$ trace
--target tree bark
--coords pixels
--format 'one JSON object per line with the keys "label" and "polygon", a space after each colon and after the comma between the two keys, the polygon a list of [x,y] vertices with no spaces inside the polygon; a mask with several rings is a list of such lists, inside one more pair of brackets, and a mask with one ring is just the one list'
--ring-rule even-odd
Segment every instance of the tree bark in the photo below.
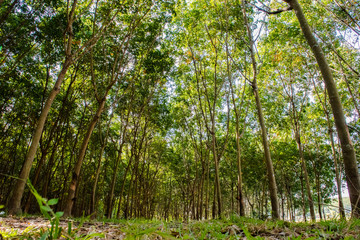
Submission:
{"label": "tree bark", "polygon": [[22,214],[21,205],[21,199],[22,199],[26,183],[29,176],[39,143],[45,123],[53,102],[60,91],[61,85],[66,75],[67,71],[73,62],[71,49],[72,41],[73,37],[72,26],[74,19],[75,11],[77,3],[77,0],[74,0],[71,9],[67,26],[66,33],[68,33],[68,37],[65,49],[66,56],[61,70],[59,74],[56,82],[46,101],[39,118],[33,136],[32,141],[20,174],[13,191],[13,193],[8,206],[8,214]]}
{"label": "tree bark", "polygon": [[327,120],[328,129],[328,133],[330,140],[331,144],[332,154],[334,161],[335,177],[337,188],[338,195],[339,209],[339,213],[341,218],[345,218],[345,213],[342,196],[341,184],[341,180],[339,168],[338,163],[338,159],[336,155],[333,133],[333,128],[332,124],[330,120],[329,112],[327,108],[326,100],[325,98],[325,102],[322,101],[318,92],[317,89],[315,81],[313,79],[313,83],[316,94],[321,104]]}
{"label": "tree bark", "polygon": [[[230,79],[229,66],[228,68],[228,72],[229,82],[234,110],[235,114],[235,120],[236,126],[235,124],[236,140],[236,144],[237,152],[236,150],[237,162],[238,179],[237,184],[237,195],[239,195],[235,198],[238,200],[239,208],[239,212],[240,216],[245,216],[245,211],[244,206],[245,206],[242,188],[242,179],[241,154],[240,137],[241,139],[240,133],[240,129],[239,110],[236,105],[233,86],[231,78]],[[243,100],[244,94],[241,100],[242,102]],[[227,60],[227,65],[229,65],[228,61]],[[227,44],[226,46],[227,50],[228,50]],[[241,110],[241,105],[240,108]]]}
{"label": "tree bark", "polygon": [[321,202],[321,198],[320,181],[320,175],[318,171],[316,174],[316,181],[317,195],[318,205],[318,209],[320,221],[324,220],[323,219],[322,212]]}
{"label": "tree bark", "polygon": [[27,179],[28,179],[32,166],[37,150],[47,116],[51,108],[51,106],[56,96],[60,91],[61,84],[65,77],[67,71],[71,64],[70,58],[67,58],[64,63],[61,71],[58,77],[54,87],[46,101],[45,105],[42,111],[40,116],[33,136],[32,141],[20,174],[13,191],[13,193],[8,206],[8,214],[13,215],[13,214],[17,215],[22,213],[21,204],[21,200],[23,196],[24,191]]}
{"label": "tree bark", "polygon": [[76,188],[81,168],[85,155],[88,144],[93,131],[98,120],[105,106],[106,101],[106,97],[104,97],[100,103],[96,113],[91,122],[90,123],[85,136],[82,143],[81,147],[79,151],[78,159],[75,165],[71,183],[70,184],[68,193],[67,202],[64,211],[64,217],[70,217],[75,197]]}
{"label": "tree bark", "polygon": [[302,169],[300,178],[301,186],[301,190],[302,202],[303,218],[304,222],[307,222],[306,213],[305,195],[304,191],[303,176],[303,171]]}
{"label": "tree bark", "polygon": [[[91,203],[90,208],[90,213],[95,215],[92,216],[95,217],[96,217],[96,202],[97,204],[96,197],[97,187],[101,170],[102,155],[103,155],[106,145],[107,141],[106,140],[107,136],[106,136],[102,143],[99,155],[97,166],[96,170],[94,183],[92,191]],[[101,131],[100,134],[101,136]]]}
{"label": "tree bark", "polygon": [[[212,125],[212,148],[214,161],[215,167],[215,183],[217,202],[217,209],[218,217],[221,218],[222,212],[222,199],[220,186],[219,167],[219,160],[217,155],[216,146],[215,126],[215,122],[213,122]],[[215,117],[216,116],[213,116],[213,120]]]}
{"label": "tree bark", "polygon": [[[297,122],[295,122],[295,130],[294,128],[295,133],[295,137],[298,147],[301,163],[303,173],[305,184],[308,200],[310,210],[311,220],[313,221],[317,220],[316,219],[313,200],[310,186],[310,182],[309,179],[306,165],[305,160],[303,155],[303,151],[301,142],[299,130],[299,125],[298,127]],[[293,109],[294,111],[296,110],[294,109]],[[293,120],[296,121],[298,120]]]}
{"label": "tree bark", "polygon": [[[338,160],[336,154],[335,149],[333,136],[332,129],[329,125],[329,133],[331,142],[332,152],[332,153],[334,160],[335,175],[336,179],[338,196],[339,208],[339,213],[341,218],[345,218],[345,213],[343,201],[342,196],[341,184],[341,180],[340,173],[337,160]],[[330,124],[329,120],[328,123],[329,124]]]}
{"label": "tree bark", "polygon": [[340,141],[343,155],[346,177],[352,210],[352,216],[356,218],[360,218],[360,181],[358,169],[355,152],[346,123],[344,112],[334,79],[330,68],[321,48],[313,35],[309,25],[304,15],[301,7],[297,0],[284,0],[294,9],[304,35],[316,59],[318,64],[327,89],[330,102],[334,117],[335,123]]}
{"label": "tree bark", "polygon": [[118,156],[116,160],[115,167],[112,178],[110,189],[110,193],[108,201],[108,210],[106,214],[108,218],[112,218],[113,204],[113,200],[115,188],[117,172],[119,164],[121,160],[122,152],[122,148],[124,143],[121,143],[120,148],[118,151]]}
{"label": "tree bark", "polygon": [[265,122],[264,118],[257,85],[257,65],[255,57],[254,43],[252,35],[252,31],[248,23],[245,7],[245,3],[246,2],[242,1],[243,11],[243,16],[247,31],[249,42],[249,46],[253,68],[253,72],[252,87],[255,99],[258,118],[261,129],[262,135],[262,139],[264,150],[265,159],[268,179],[269,183],[269,188],[272,210],[272,219],[279,219],[279,206],[277,194],[277,189],[275,176],[270,152],[269,145],[267,137],[267,131],[265,126]]}

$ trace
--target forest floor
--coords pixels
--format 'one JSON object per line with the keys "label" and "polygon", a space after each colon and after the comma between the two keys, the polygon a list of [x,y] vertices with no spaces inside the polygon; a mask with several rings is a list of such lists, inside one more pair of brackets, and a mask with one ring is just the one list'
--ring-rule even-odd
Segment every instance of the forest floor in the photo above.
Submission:
{"label": "forest floor", "polygon": [[[347,221],[337,220],[327,221],[312,223],[292,223],[281,221],[264,221],[245,218],[234,217],[224,220],[191,221],[189,222],[146,220],[119,220],[91,221],[88,219],[68,219],[60,220],[59,225],[62,228],[59,237],[53,237],[52,239],[145,239],[149,240],[176,239],[349,239],[360,239],[360,220]],[[51,239],[51,229],[50,222],[46,219],[39,217],[2,217],[0,220],[0,240],[5,239]]]}

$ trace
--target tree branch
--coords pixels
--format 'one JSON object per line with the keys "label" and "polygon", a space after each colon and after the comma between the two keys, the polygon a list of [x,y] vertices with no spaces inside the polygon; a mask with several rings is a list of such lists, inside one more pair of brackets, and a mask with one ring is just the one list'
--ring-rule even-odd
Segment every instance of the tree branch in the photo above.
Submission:
{"label": "tree branch", "polygon": [[289,6],[285,8],[274,10],[275,9],[266,10],[257,6],[256,5],[249,2],[248,3],[253,6],[260,11],[265,12],[267,14],[278,14],[284,12],[293,10],[294,9],[290,6]]}

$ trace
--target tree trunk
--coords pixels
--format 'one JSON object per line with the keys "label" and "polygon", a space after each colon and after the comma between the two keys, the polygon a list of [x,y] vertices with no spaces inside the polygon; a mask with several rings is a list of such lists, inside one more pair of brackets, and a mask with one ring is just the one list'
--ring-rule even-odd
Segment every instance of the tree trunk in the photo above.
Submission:
{"label": "tree trunk", "polygon": [[[215,122],[213,122],[212,125],[212,147],[213,155],[215,166],[215,184],[217,201],[217,209],[218,217],[221,218],[222,212],[222,199],[220,186],[219,167],[219,160],[217,155],[216,146],[215,126]],[[216,116],[213,116],[213,120],[214,118]]]}
{"label": "tree trunk", "polygon": [[108,209],[107,214],[106,212],[108,218],[112,218],[113,204],[113,200],[115,188],[117,172],[119,164],[121,160],[122,151],[123,143],[122,143],[118,152],[118,156],[115,164],[115,168],[113,174],[110,189],[110,191],[108,203]]}
{"label": "tree trunk", "polygon": [[81,168],[85,155],[88,144],[91,136],[96,124],[97,123],[104,108],[106,101],[106,97],[104,97],[100,103],[96,113],[91,122],[88,128],[80,149],[78,159],[75,165],[74,170],[72,177],[72,180],[69,187],[67,201],[64,211],[64,217],[70,217],[73,205],[75,198],[75,193]]}
{"label": "tree trunk", "polygon": [[313,35],[300,5],[297,0],[286,0],[294,10],[299,22],[304,35],[316,59],[326,86],[334,117],[335,123],[340,141],[343,155],[347,183],[352,209],[352,215],[356,218],[360,218],[360,181],[355,151],[350,136],[346,122],[341,102],[331,70],[321,48]]}
{"label": "tree trunk", "polygon": [[323,110],[325,114],[327,121],[328,128],[328,132],[331,144],[332,154],[334,161],[335,174],[335,178],[336,182],[338,195],[339,209],[339,213],[341,218],[345,218],[345,213],[342,196],[341,184],[341,180],[339,168],[338,163],[338,159],[336,155],[335,144],[334,145],[333,129],[332,124],[330,120],[329,111],[328,112],[326,101],[322,102],[319,94],[317,90],[315,81],[313,79],[313,83],[316,94],[318,97],[320,102],[321,102]]}
{"label": "tree trunk", "polygon": [[307,222],[306,214],[306,210],[305,195],[304,191],[303,176],[303,171],[302,169],[300,178],[301,184],[301,190],[302,202],[303,218],[304,222]]}
{"label": "tree trunk", "polygon": [[[96,217],[96,209],[95,211],[96,205],[96,192],[99,179],[101,168],[102,156],[104,152],[106,144],[106,140],[104,140],[101,147],[96,170],[94,183],[92,191],[91,204],[90,209],[90,213],[95,215],[92,217]],[[101,135],[101,132],[100,133]]]}
{"label": "tree trunk", "polygon": [[322,212],[321,201],[321,197],[320,182],[320,178],[319,173],[316,173],[316,181],[317,195],[318,205],[318,209],[320,220],[321,222],[323,219]]}
{"label": "tree trunk", "polygon": [[67,71],[71,64],[71,59],[67,58],[64,63],[61,71],[58,77],[54,87],[49,95],[47,99],[44,107],[41,112],[32,140],[31,144],[24,163],[21,172],[14,188],[12,196],[9,202],[8,209],[8,214],[15,214],[17,215],[22,213],[21,206],[21,201],[24,191],[27,179],[28,179],[32,166],[36,153],[45,123],[52,104],[55,98],[60,91],[61,84],[65,77]]}
{"label": "tree trunk", "polygon": [[121,217],[120,216],[121,207],[122,197],[124,191],[125,185],[127,174],[130,168],[132,161],[133,157],[134,157],[132,152],[127,166],[125,171],[124,176],[122,183],[121,188],[119,195],[119,200],[117,214],[117,218]]}
{"label": "tree trunk", "polygon": [[265,126],[265,122],[264,118],[257,85],[257,65],[255,57],[254,43],[252,35],[252,31],[248,23],[245,7],[245,3],[246,2],[242,1],[243,9],[243,16],[245,24],[247,29],[247,33],[249,41],[249,46],[253,68],[253,74],[252,85],[253,91],[255,98],[257,112],[259,123],[261,128],[265,159],[266,165],[269,184],[270,197],[271,201],[272,211],[272,219],[279,219],[279,206],[277,194],[277,189],[274,171],[267,136],[267,131]]}
{"label": "tree trunk", "polygon": [[[332,153],[334,160],[335,175],[336,179],[338,196],[339,208],[339,213],[341,218],[345,218],[345,213],[342,196],[341,184],[341,180],[340,173],[338,165],[336,153],[334,143],[332,129],[329,125],[329,132],[331,143]],[[328,123],[329,124],[330,124],[329,120]]]}
{"label": "tree trunk", "polygon": [[303,154],[302,146],[299,131],[299,127],[295,122],[295,138],[298,146],[301,163],[303,173],[305,184],[308,200],[310,211],[311,219],[312,221],[316,221],[316,218],[314,208],[314,204],[313,202],[309,179],[306,165],[305,160]]}
{"label": "tree trunk", "polygon": [[[72,89],[72,85],[75,81],[76,77],[71,79],[71,81],[66,91],[66,93],[63,99],[61,108],[57,117],[50,131],[49,136],[45,145],[41,151],[42,152],[40,160],[38,162],[37,167],[35,171],[34,177],[32,181],[32,186],[36,186],[42,167],[46,159],[50,145],[53,140],[54,136],[54,134],[57,134],[54,141],[55,142],[53,148],[57,148],[59,136],[61,137],[63,128],[59,131],[60,125],[65,122],[66,118],[66,114],[64,114],[64,111],[67,105],[68,101],[68,97],[71,89]],[[34,196],[30,193],[25,204],[25,207],[24,212],[27,213],[30,207],[32,200],[32,196]],[[45,98],[46,87],[48,82],[49,74],[49,68],[47,68],[47,76],[46,85],[44,89],[43,98]],[[61,132],[61,134],[58,134],[58,132]]]}
{"label": "tree trunk", "polygon": [[71,9],[70,13],[68,17],[68,22],[67,27],[65,31],[68,35],[65,51],[66,56],[61,70],[59,74],[56,82],[46,101],[39,118],[33,136],[32,141],[20,174],[13,191],[13,193],[8,206],[8,214],[22,214],[21,205],[21,201],[24,191],[27,179],[28,179],[32,166],[37,150],[44,126],[49,112],[51,108],[52,104],[60,90],[61,85],[66,75],[68,69],[72,63],[72,54],[71,49],[72,41],[73,37],[72,26],[74,19],[75,9],[77,4],[77,0],[74,0]]}
{"label": "tree trunk", "polygon": [[216,179],[215,177],[214,186],[213,198],[212,211],[212,218],[215,219],[216,219],[216,202],[217,188],[216,190],[217,186]]}
{"label": "tree trunk", "polygon": [[207,164],[206,177],[205,194],[205,218],[206,220],[209,219],[209,196],[210,192],[209,187],[210,169],[209,162],[209,152],[207,152]]}

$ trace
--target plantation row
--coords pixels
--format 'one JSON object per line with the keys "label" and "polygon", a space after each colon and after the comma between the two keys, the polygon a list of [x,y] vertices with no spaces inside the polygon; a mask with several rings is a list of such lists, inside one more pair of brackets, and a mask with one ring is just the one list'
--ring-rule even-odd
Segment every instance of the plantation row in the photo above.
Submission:
{"label": "plantation row", "polygon": [[[60,0],[42,1],[2,0],[0,11],[0,201],[8,215],[25,213],[36,214],[41,211],[27,184],[27,178],[43,199],[58,199],[53,212],[64,212],[64,216],[89,216],[93,218],[200,219],[213,219],[237,214],[253,218],[304,221],[329,218],[329,207],[333,212],[331,217],[360,217],[360,180],[358,171],[360,126],[359,46],[360,26],[360,3],[350,0],[328,1],[289,0],[283,1],[210,1],[134,0],[118,1]],[[349,193],[350,206],[344,206],[342,188]]]}

